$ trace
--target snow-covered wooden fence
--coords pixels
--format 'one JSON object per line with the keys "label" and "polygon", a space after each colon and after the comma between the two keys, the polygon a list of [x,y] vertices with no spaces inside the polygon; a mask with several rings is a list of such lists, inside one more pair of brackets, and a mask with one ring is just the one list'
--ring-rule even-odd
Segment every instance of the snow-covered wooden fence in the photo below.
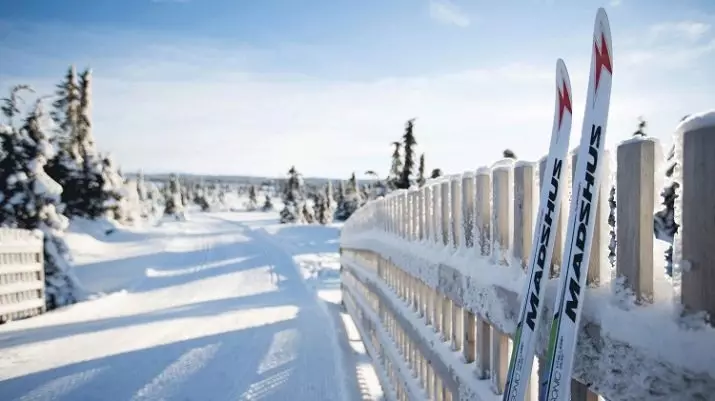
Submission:
{"label": "snow-covered wooden fence", "polygon": [[[340,239],[344,305],[361,329],[365,342],[381,372],[383,384],[397,400],[501,400],[520,300],[526,279],[523,269],[531,245],[540,182],[545,162],[529,163],[503,160],[491,167],[429,183],[423,188],[397,192],[363,206],[346,222]],[[672,279],[664,273],[663,252],[668,246],[654,239],[654,213],[660,202],[660,143],[651,139],[630,140],[617,146],[615,175],[607,173],[600,191],[596,233],[588,274],[588,284],[571,388],[573,401],[605,399],[612,400],[713,400],[715,392],[715,330],[702,319],[702,310],[715,317],[715,158],[715,124],[707,126],[708,117],[690,119],[679,126],[675,144],[677,167],[675,177],[679,184],[675,221],[680,225],[674,244],[675,272]],[[541,281],[547,288],[538,355],[530,382],[530,400],[537,400],[541,358],[545,353],[566,226],[568,199],[564,200],[549,280]],[[608,257],[611,230],[608,201],[611,184],[616,186],[616,260],[613,268]]]}
{"label": "snow-covered wooden fence", "polygon": [[33,231],[14,229],[0,228],[0,322],[37,315],[45,311],[43,255],[43,235],[38,231]]}

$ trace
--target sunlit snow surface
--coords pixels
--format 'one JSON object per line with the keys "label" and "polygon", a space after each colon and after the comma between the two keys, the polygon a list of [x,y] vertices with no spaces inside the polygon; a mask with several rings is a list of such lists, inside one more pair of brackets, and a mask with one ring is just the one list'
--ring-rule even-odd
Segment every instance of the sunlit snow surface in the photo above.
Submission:
{"label": "sunlit snow surface", "polygon": [[353,322],[339,307],[338,246],[339,226],[277,226],[275,213],[219,213],[193,213],[188,221],[165,221],[155,227],[118,230],[108,236],[90,222],[76,222],[65,237],[74,254],[76,275],[94,296],[88,301],[34,318],[0,325],[0,397],[1,401],[88,400],[271,400],[342,401],[382,399],[382,392]]}

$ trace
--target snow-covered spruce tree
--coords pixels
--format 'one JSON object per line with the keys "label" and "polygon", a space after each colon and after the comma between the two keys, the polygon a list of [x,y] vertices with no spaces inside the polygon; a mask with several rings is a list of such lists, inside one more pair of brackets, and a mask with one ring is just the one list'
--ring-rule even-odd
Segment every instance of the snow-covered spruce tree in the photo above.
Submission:
{"label": "snow-covered spruce tree", "polygon": [[170,179],[165,188],[164,194],[165,198],[165,207],[164,214],[173,217],[178,220],[183,217],[184,209],[184,205],[182,197],[182,192],[180,183],[176,174],[171,174]]}
{"label": "snow-covered spruce tree", "polygon": [[611,186],[608,200],[609,208],[608,225],[610,226],[609,235],[610,239],[608,247],[609,251],[608,256],[609,263],[611,268],[615,268],[616,262],[616,254],[615,252],[617,247],[616,236],[616,186]]}
{"label": "snow-covered spruce tree", "polygon": [[192,193],[192,198],[194,203],[200,207],[203,212],[210,210],[210,205],[209,201],[207,197],[206,190],[202,183],[198,183],[194,185]]}
{"label": "snow-covered spruce tree", "polygon": [[[106,208],[107,202],[121,192],[122,186],[107,186],[104,180],[106,173],[105,160],[98,154],[92,133],[91,112],[91,69],[85,70],[77,77],[74,67],[70,67],[63,82],[57,85],[56,98],[52,115],[57,127],[56,134],[53,139],[57,148],[56,156],[49,162],[46,171],[63,186],[62,201],[65,206],[65,212],[71,217],[77,216],[95,219],[113,213]],[[113,207],[114,202],[108,202]]]}
{"label": "snow-covered spruce tree", "polygon": [[415,167],[414,154],[414,147],[417,143],[414,134],[414,118],[407,121],[405,128],[405,132],[403,136],[404,162],[398,183],[397,184],[397,188],[402,189],[406,189],[411,188],[413,171]]}
{"label": "snow-covered spruce tree", "polygon": [[163,214],[164,208],[164,198],[156,183],[152,182],[146,182],[147,194],[146,206],[149,213],[150,219],[155,219],[159,218]]}
{"label": "snow-covered spruce tree", "polygon": [[326,193],[319,193],[317,196],[314,208],[315,208],[315,221],[322,225],[326,225],[332,221],[332,213],[329,206],[329,201]]}
{"label": "snow-covered spruce tree", "polygon": [[368,194],[369,199],[375,199],[381,196],[383,196],[387,193],[387,189],[381,180],[380,180],[378,175],[372,170],[365,171],[365,175],[372,176],[375,178],[375,183],[370,185],[369,192],[369,196]]}
{"label": "snow-covered spruce tree", "polygon": [[426,166],[425,165],[425,155],[423,152],[420,156],[418,168],[418,174],[417,183],[420,187],[424,186],[425,182],[426,182],[425,171]]}
{"label": "snow-covered spruce tree", "polygon": [[254,211],[258,208],[257,193],[256,186],[254,185],[250,185],[248,193],[248,201],[246,209],[249,211]]}
{"label": "snow-covered spruce tree", "polygon": [[284,207],[280,213],[280,224],[302,222],[303,203],[305,199],[303,193],[303,181],[299,172],[292,166],[288,173],[289,177],[283,190],[283,199]]}
{"label": "snow-covered spruce tree", "polygon": [[374,195],[374,191],[373,191],[371,186],[367,185],[361,185],[360,187],[359,185],[360,201],[360,207],[361,207],[366,204],[369,200],[376,199],[372,196]]}
{"label": "snow-covered spruce tree", "polygon": [[304,222],[308,224],[312,224],[315,220],[314,214],[312,210],[308,207],[308,203],[303,201],[301,209],[301,218],[302,218],[301,222]]}
{"label": "snow-covered spruce tree", "polygon": [[140,223],[143,219],[144,205],[139,196],[138,181],[133,179],[126,179],[122,190],[121,197],[122,223],[135,225]]}
{"label": "snow-covered spruce tree", "polygon": [[265,212],[270,211],[274,209],[274,204],[273,206],[272,201],[270,195],[266,193],[265,195],[265,199],[262,208],[261,206],[261,210]]}
{"label": "snow-covered spruce tree", "polygon": [[[677,161],[675,157],[675,149],[673,144],[669,150],[666,161],[666,178],[663,189],[660,194],[662,199],[663,208],[654,214],[654,231],[655,237],[671,244],[664,254],[666,274],[672,275],[673,239],[680,226],[675,222],[675,201],[679,194],[679,189],[680,185],[673,177],[677,165]],[[689,117],[684,116],[681,121]]]}
{"label": "snow-covered spruce tree", "polygon": [[56,148],[55,155],[48,162],[45,171],[64,188],[61,197],[65,214],[70,217],[79,216],[86,217],[85,208],[83,204],[85,200],[81,191],[84,186],[81,175],[80,166],[80,151],[78,142],[81,116],[80,105],[80,90],[77,75],[74,66],[70,66],[63,81],[56,85],[55,98],[51,115],[56,125],[55,134],[52,139],[53,144]]}
{"label": "snow-covered spruce tree", "polygon": [[[324,196],[328,212],[331,217],[336,208],[337,204],[335,199],[332,180],[328,180],[327,184],[325,187],[325,192]],[[332,220],[332,218],[329,219]]]}
{"label": "snow-covered spruce tree", "polygon": [[391,144],[395,147],[394,148],[392,155],[390,172],[387,178],[387,185],[390,190],[396,189],[399,182],[400,176],[402,169],[401,149],[402,143],[398,141],[396,141]]}
{"label": "snow-covered spruce tree", "polygon": [[346,202],[345,195],[346,197],[345,185],[343,181],[341,181],[343,180],[339,181],[338,190],[336,193],[336,208],[334,212],[334,218],[338,219],[337,218],[338,213],[341,213],[340,210],[345,207],[344,204]]}
{"label": "snow-covered spruce tree", "polygon": [[88,217],[93,218],[104,216],[114,217],[118,221],[122,222],[121,212],[114,208],[114,203],[120,203],[123,191],[123,179],[113,161],[107,157],[101,157],[97,151],[92,132],[91,113],[92,106],[91,98],[92,94],[91,69],[87,69],[79,75],[79,92],[80,96],[79,107],[79,126],[77,132],[79,136],[76,140],[79,151],[80,161],[80,178],[82,197],[82,208]]}
{"label": "snow-covered spruce tree", "polygon": [[349,180],[347,187],[342,195],[335,213],[335,219],[339,221],[345,221],[361,206],[362,202],[361,195],[357,185],[357,181],[354,172]]}
{"label": "snow-covered spruce tree", "polygon": [[150,199],[151,194],[150,193],[149,187],[146,182],[144,176],[143,171],[140,170],[137,175],[136,183],[136,187],[137,197],[141,205],[140,214],[141,219],[146,220],[150,220],[154,218],[153,210],[152,199]]}
{"label": "snow-covered spruce tree", "polygon": [[104,211],[105,217],[109,218],[121,223],[128,223],[126,214],[131,213],[128,209],[130,206],[123,202],[124,180],[110,155],[106,155],[101,159],[101,163],[100,181],[102,185],[98,201],[102,201],[101,205],[97,209],[101,208]]}
{"label": "snow-covered spruce tree", "polygon": [[[0,125],[0,183],[3,183],[0,195],[0,226],[43,231],[44,241],[45,304],[48,310],[76,302],[84,297],[81,287],[73,274],[68,259],[68,248],[59,234],[68,226],[68,219],[57,211],[56,206],[60,201],[62,187],[45,173],[44,167],[53,150],[45,134],[47,118],[40,99],[26,118],[21,128],[10,125]],[[10,122],[14,122],[15,112],[8,113],[8,109],[3,108],[3,112]],[[4,104],[13,104],[12,100]]]}

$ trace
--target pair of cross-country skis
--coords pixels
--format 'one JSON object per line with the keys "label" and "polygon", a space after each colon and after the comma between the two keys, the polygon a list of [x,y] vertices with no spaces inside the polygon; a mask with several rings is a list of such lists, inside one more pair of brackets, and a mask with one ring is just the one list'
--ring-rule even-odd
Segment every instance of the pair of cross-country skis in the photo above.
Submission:
{"label": "pair of cross-country skis", "polygon": [[[574,171],[572,190],[558,289],[550,330],[545,381],[541,382],[540,400],[557,401],[570,401],[570,383],[582,306],[582,299],[590,258],[602,171],[607,121],[610,101],[613,66],[610,28],[605,10],[601,7],[597,13],[590,50],[592,54],[583,125]],[[543,275],[548,279],[565,185],[564,168],[568,151],[572,114],[571,86],[565,63],[559,58],[556,68],[556,100],[551,140],[545,168],[541,182],[540,198],[533,243],[527,266],[528,281],[522,303],[503,397],[503,401],[525,401],[534,358],[544,295]]]}

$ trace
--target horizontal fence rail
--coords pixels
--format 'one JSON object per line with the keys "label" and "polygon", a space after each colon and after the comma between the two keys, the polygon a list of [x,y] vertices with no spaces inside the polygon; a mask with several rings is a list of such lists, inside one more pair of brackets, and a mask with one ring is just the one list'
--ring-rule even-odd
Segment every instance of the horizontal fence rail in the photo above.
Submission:
{"label": "horizontal fence rail", "polygon": [[33,231],[16,229],[0,228],[0,323],[11,320],[34,316],[43,313],[45,309],[43,249],[43,235],[38,231]]}
{"label": "horizontal fence rail", "polygon": [[[369,335],[377,364],[384,373],[388,393],[398,400],[501,400],[518,312],[526,281],[525,268],[531,245],[545,160],[534,163],[503,160],[488,168],[432,181],[420,188],[398,191],[363,206],[345,223],[341,236],[342,287],[347,310]],[[650,138],[626,141],[616,148],[614,174],[606,171],[598,200],[596,232],[588,271],[588,283],[571,387],[572,401],[607,399],[612,401],[661,400],[713,400],[715,396],[715,330],[702,319],[703,312],[715,317],[715,181],[715,128],[684,126],[677,131],[676,150],[680,184],[675,216],[680,228],[674,242],[674,261],[678,268],[672,279],[664,274],[663,254],[668,245],[654,241],[654,216],[659,200],[662,150],[658,141]],[[568,206],[566,198],[556,232],[557,240],[548,278],[542,327],[528,397],[536,401],[561,260]],[[615,186],[615,229],[608,224],[610,186]],[[575,150],[565,168],[569,179],[575,160]],[[609,260],[609,243],[616,253],[615,266]]]}

